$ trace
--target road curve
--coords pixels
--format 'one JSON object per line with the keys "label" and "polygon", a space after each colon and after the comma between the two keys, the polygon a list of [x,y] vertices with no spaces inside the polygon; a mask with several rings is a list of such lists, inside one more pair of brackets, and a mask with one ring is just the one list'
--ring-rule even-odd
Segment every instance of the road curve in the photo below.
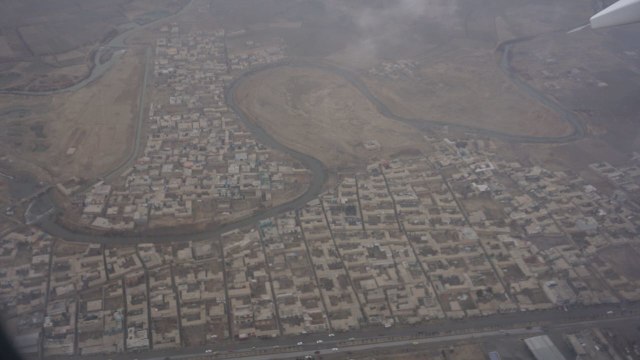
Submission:
{"label": "road curve", "polygon": [[373,104],[379,113],[390,119],[402,122],[422,131],[444,126],[467,133],[494,138],[509,142],[528,143],[546,143],[553,144],[571,142],[583,138],[586,132],[579,118],[571,111],[528,84],[517,76],[510,65],[511,49],[514,44],[536,38],[531,36],[511,40],[500,44],[497,49],[501,56],[500,66],[510,80],[521,90],[551,110],[559,114],[563,120],[569,124],[572,130],[570,134],[559,136],[535,136],[521,135],[428,119],[408,118],[396,114],[369,90],[367,85],[354,73],[341,67],[304,60],[290,59],[281,62],[259,66],[249,70],[234,79],[225,90],[225,95],[228,106],[235,112],[240,120],[255,137],[258,141],[271,148],[288,154],[303,164],[311,173],[311,182],[305,193],[295,199],[278,206],[267,209],[248,217],[201,231],[176,234],[119,234],[100,235],[78,229],[67,229],[52,217],[41,220],[40,227],[51,235],[71,241],[111,244],[131,244],[149,242],[199,241],[214,238],[224,233],[249,226],[260,220],[276,216],[284,212],[300,208],[319,195],[328,176],[328,170],[318,159],[290,148],[279,142],[258,125],[249,119],[246,113],[238,105],[235,98],[237,89],[240,84],[259,72],[286,66],[315,68],[332,73],[346,80]]}
{"label": "road curve", "polygon": [[[200,232],[180,234],[127,234],[97,235],[77,229],[68,229],[59,223],[52,217],[45,218],[39,224],[40,228],[48,234],[70,241],[109,244],[124,244],[173,242],[184,241],[196,241],[212,239],[227,232],[254,225],[257,221],[277,216],[282,213],[304,207],[310,201],[316,199],[321,192],[329,172],[322,162],[314,157],[292,149],[280,143],[254,122],[249,120],[248,116],[237,104],[235,99],[237,86],[249,76],[264,68],[260,67],[249,71],[234,80],[225,90],[225,97],[228,105],[237,115],[240,120],[259,142],[273,149],[287,154],[303,164],[311,173],[311,181],[307,189],[301,196],[280,205],[267,209],[248,217],[235,221],[217,226]],[[45,197],[39,200],[44,201]]]}

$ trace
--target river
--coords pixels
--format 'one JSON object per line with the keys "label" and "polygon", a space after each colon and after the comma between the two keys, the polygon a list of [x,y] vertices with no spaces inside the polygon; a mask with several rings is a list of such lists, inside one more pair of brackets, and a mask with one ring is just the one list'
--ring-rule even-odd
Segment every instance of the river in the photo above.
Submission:
{"label": "river", "polygon": [[[561,119],[569,124],[572,130],[569,134],[558,136],[535,136],[521,135],[457,124],[453,124],[429,119],[407,118],[396,114],[370,91],[368,87],[355,73],[340,67],[304,60],[291,59],[277,63],[259,66],[243,73],[232,81],[226,88],[225,93],[227,104],[236,114],[245,127],[253,134],[257,141],[273,149],[287,154],[303,164],[311,173],[311,181],[306,191],[299,197],[281,205],[270,208],[243,219],[220,225],[213,225],[208,229],[196,232],[153,234],[140,234],[134,233],[106,235],[95,234],[79,229],[69,229],[58,223],[54,215],[43,219],[39,224],[42,229],[51,235],[71,241],[110,244],[129,244],[155,242],[196,241],[216,238],[223,233],[254,225],[257,221],[276,216],[284,212],[302,208],[305,204],[319,196],[328,177],[328,170],[323,163],[311,155],[299,152],[279,142],[261,127],[249,119],[246,113],[236,102],[236,90],[240,84],[259,72],[284,66],[311,67],[332,73],[347,81],[372,103],[380,114],[390,119],[410,125],[421,131],[446,126],[452,129],[476,135],[494,138],[509,142],[528,143],[564,143],[579,140],[585,136],[585,130],[579,118],[571,111],[528,84],[515,74],[510,63],[512,47],[518,43],[536,38],[532,36],[507,41],[497,47],[502,54],[499,65],[508,78],[523,92],[559,115]],[[42,95],[80,89],[99,77],[108,69],[116,58],[112,58],[103,64],[97,64],[88,78],[71,87],[51,92],[36,93]],[[150,24],[134,27],[129,31],[120,34],[110,41],[108,46],[121,47],[131,30],[140,29]],[[51,196],[47,194],[35,201],[50,202]],[[96,59],[100,59],[100,53],[96,52]],[[184,11],[188,4],[179,12],[175,16]],[[21,95],[35,95],[27,92]]]}

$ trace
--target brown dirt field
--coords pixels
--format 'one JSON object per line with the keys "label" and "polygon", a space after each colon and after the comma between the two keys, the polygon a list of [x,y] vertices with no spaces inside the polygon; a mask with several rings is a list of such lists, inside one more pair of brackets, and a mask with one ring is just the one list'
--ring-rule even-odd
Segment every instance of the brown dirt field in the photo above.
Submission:
{"label": "brown dirt field", "polygon": [[496,212],[501,213],[504,211],[504,207],[499,203],[491,199],[480,197],[471,197],[473,198],[463,199],[462,202],[465,208],[468,212],[481,211],[485,211],[488,217],[490,212]]}
{"label": "brown dirt field", "polygon": [[[279,141],[297,150],[315,156],[331,169],[361,166],[371,158],[385,156],[410,148],[421,148],[425,147],[422,136],[409,126],[388,119],[379,114],[372,104],[347,82],[341,78],[325,71],[311,68],[283,67],[260,72],[239,86],[237,96],[238,104],[247,112],[249,116]],[[381,145],[381,151],[367,151],[362,144],[369,140],[377,140]]]}
{"label": "brown dirt field", "polygon": [[[454,344],[451,346],[435,345],[431,344],[411,345],[407,347],[398,348],[398,347],[378,349],[374,351],[368,351],[356,352],[349,355],[349,358],[358,359],[397,360],[470,360],[483,359],[485,352],[480,344]],[[344,358],[339,356],[325,355],[329,359],[333,359]]]}
{"label": "brown dirt field", "polygon": [[543,136],[548,135],[558,136],[569,133],[570,127],[554,113],[523,94],[509,81],[497,65],[493,51],[468,43],[456,46],[444,55],[425,60],[413,79],[389,80],[378,77],[368,76],[364,77],[372,92],[382,100],[395,113],[404,117],[419,118],[503,131],[508,133]]}
{"label": "brown dirt field", "polygon": [[[12,69],[0,68],[0,87],[4,89],[15,88],[23,90],[56,88],[77,82],[87,75],[90,67],[90,54],[110,32],[132,21],[153,20],[165,15],[175,13],[190,0],[114,0],[107,2],[99,0],[85,0],[81,5],[66,1],[44,4],[36,0],[25,0],[6,4],[0,14],[0,22],[4,26],[0,41],[0,59],[9,59],[15,61]],[[129,36],[135,36],[136,30]]]}
{"label": "brown dirt field", "polygon": [[206,325],[199,325],[197,326],[193,326],[185,327],[181,328],[181,332],[182,338],[186,346],[201,346],[206,344]]}
{"label": "brown dirt field", "polygon": [[80,254],[85,252],[87,248],[87,245],[62,241],[57,241],[54,246],[54,255],[58,257],[63,257]]}
{"label": "brown dirt field", "polygon": [[[0,109],[11,106],[39,109],[20,120],[24,135],[15,140],[13,144],[4,144],[5,151],[25,161],[30,162],[46,170],[58,181],[74,176],[85,178],[95,177],[118,164],[124,157],[132,143],[133,130],[137,115],[138,97],[144,66],[144,54],[139,50],[129,50],[113,68],[97,81],[76,92],[43,97],[30,97],[6,96],[0,97]],[[42,126],[40,136],[33,136],[28,129],[33,124]],[[76,153],[70,156],[65,154],[70,147],[77,147]],[[0,127],[4,127],[8,122],[0,122]]]}
{"label": "brown dirt field", "polygon": [[12,89],[42,91],[55,89],[71,85],[85,78],[89,72],[90,68],[87,56],[72,61],[68,64],[64,66],[58,66],[57,62],[52,55],[47,59],[40,62],[23,62],[13,63],[10,71],[0,74],[3,79],[0,85],[1,89]]}
{"label": "brown dirt field", "polygon": [[587,138],[575,143],[560,145],[529,145],[521,146],[521,150],[535,163],[543,164],[547,167],[553,169],[571,169],[575,171],[588,170],[588,165],[594,162],[605,161],[617,164],[624,163],[629,157],[625,154],[620,152],[613,148],[603,140],[595,138]]}
{"label": "brown dirt field", "polygon": [[[590,133],[597,136],[619,151],[626,152],[636,151],[640,143],[640,130],[637,125],[639,109],[637,95],[640,88],[640,77],[637,66],[639,56],[632,40],[640,26],[634,25],[629,29],[625,28],[599,32],[587,31],[568,35],[560,34],[541,37],[532,41],[520,44],[515,48],[513,65],[519,73],[536,87],[558,99],[569,108],[575,109],[588,123]],[[588,48],[588,56],[584,55]]]}
{"label": "brown dirt field", "polygon": [[625,245],[623,246],[607,248],[599,252],[599,256],[605,260],[610,265],[619,273],[632,280],[640,280],[640,266],[638,263],[638,257],[639,255],[631,245]]}

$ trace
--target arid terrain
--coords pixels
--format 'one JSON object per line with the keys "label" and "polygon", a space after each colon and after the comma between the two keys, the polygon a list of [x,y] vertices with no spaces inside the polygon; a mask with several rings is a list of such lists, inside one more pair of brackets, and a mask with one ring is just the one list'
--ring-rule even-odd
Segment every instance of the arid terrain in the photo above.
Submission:
{"label": "arid terrain", "polygon": [[18,118],[17,110],[0,117],[1,124],[5,129],[1,146],[4,154],[21,158],[45,169],[51,176],[53,181],[62,181],[72,177],[92,179],[116,166],[130,150],[135,133],[134,126],[137,119],[139,90],[142,80],[145,59],[143,51],[132,49],[127,52],[113,69],[97,82],[86,87],[82,91],[46,96],[36,96],[6,95],[0,96],[0,102],[10,109],[23,109],[24,113]]}
{"label": "arid terrain", "polygon": [[[387,119],[376,111],[375,107],[350,84],[338,76],[319,69],[299,67],[282,67],[257,74],[241,85],[238,91],[238,101],[254,121],[278,139],[296,150],[315,155],[331,169],[345,168],[362,166],[370,158],[380,158],[409,149],[425,149],[424,139],[410,127],[404,124]],[[369,141],[378,141],[381,149],[366,150],[365,143]]]}
{"label": "arid terrain", "polygon": [[508,80],[496,65],[496,55],[493,50],[464,40],[459,43],[453,42],[421,60],[411,75],[402,77],[396,80],[378,76],[367,76],[366,81],[374,93],[396,113],[405,117],[416,118],[424,118],[454,124],[460,124],[518,134],[541,136],[556,136],[565,134],[570,131],[569,126],[553,112],[522,93]]}
{"label": "arid terrain", "polygon": [[0,0],[0,318],[21,352],[34,359],[95,358],[203,359],[228,358],[476,360],[497,352],[504,359],[534,359],[535,343],[574,359],[581,353],[640,360],[640,240],[640,23],[601,31],[588,28],[568,34],[614,0]]}
{"label": "arid terrain", "polygon": [[187,0],[125,0],[103,1],[98,0],[82,1],[71,1],[57,0],[49,1],[44,5],[37,1],[27,0],[11,0],[3,2],[0,20],[2,27],[0,34],[0,89],[43,91],[68,86],[86,77],[92,66],[93,55],[97,47],[124,31],[133,23],[142,25],[176,12],[186,4]]}
{"label": "arid terrain", "polygon": [[[221,1],[195,3],[192,10],[176,20],[188,27],[215,29],[228,26],[227,46],[230,54],[237,55],[282,44],[287,56],[325,60],[352,70],[368,85],[372,92],[395,113],[401,116],[533,136],[562,136],[571,130],[558,115],[515,87],[497,65],[500,60],[494,49],[498,43],[515,37],[542,33],[546,30],[573,26],[590,11],[589,6],[577,1],[560,4],[544,0],[533,3],[493,1],[471,2],[461,0],[445,6],[426,1],[429,12],[422,9],[399,27],[393,20],[408,15],[405,9],[388,9],[381,3],[361,13],[357,10],[365,4],[332,2],[266,1],[257,6],[248,0],[231,4]],[[2,96],[3,144],[11,147],[10,153],[41,165],[59,179],[69,176],[96,177],[122,160],[134,126],[143,59],[142,50],[131,48],[114,70],[122,75],[108,75],[95,84],[74,93],[39,98]],[[350,166],[362,159],[396,152],[411,147],[422,149],[421,136],[408,127],[380,116],[370,103],[338,78],[312,68],[296,68],[290,75],[285,68],[254,75],[240,90],[254,121],[264,126],[281,140],[340,166]],[[628,149],[638,142],[634,123],[628,122],[634,113],[633,98],[627,90],[637,75],[613,69],[629,65],[635,60],[633,52],[616,55],[608,32],[588,31],[567,36],[550,34],[516,46],[513,53],[513,65],[517,74],[537,88],[571,106],[587,123],[589,131],[616,147],[624,146]],[[170,12],[185,4],[175,1],[153,2],[137,0],[116,5],[117,11],[88,4],[83,11],[116,14],[102,22],[122,23]],[[73,74],[89,70],[87,54],[95,45],[68,37],[66,44],[44,43],[59,47],[56,59],[65,63],[49,71],[39,59],[43,73],[51,71]],[[411,73],[398,77],[371,73],[383,62],[394,63],[398,61],[412,61]],[[544,159],[553,150],[551,161],[573,163],[573,155],[563,161],[551,147],[527,146],[523,152]],[[153,41],[158,26],[133,35],[129,43],[144,47]],[[27,62],[5,63],[5,78],[15,78],[10,69],[28,65],[27,74],[40,73]],[[372,140],[382,142],[382,153],[364,150],[363,143]],[[581,43],[598,50],[591,58],[577,55],[583,48]],[[570,80],[591,73],[586,87]],[[323,105],[308,102],[326,94],[331,95]],[[5,50],[13,50],[10,32],[6,32]],[[62,14],[50,15],[50,23],[60,22]],[[287,94],[300,91],[300,95],[283,102]],[[66,155],[68,148],[77,148],[75,155]],[[599,150],[593,155],[600,156],[612,152]],[[623,89],[620,95],[611,93],[612,88]],[[311,123],[317,131],[304,133]],[[11,112],[17,108],[28,109],[26,113]],[[23,25],[15,20],[11,23],[18,29]],[[109,121],[108,127],[93,125]],[[558,75],[553,82],[544,79]],[[101,96],[83,93],[93,91]],[[20,115],[20,121],[10,120]]]}

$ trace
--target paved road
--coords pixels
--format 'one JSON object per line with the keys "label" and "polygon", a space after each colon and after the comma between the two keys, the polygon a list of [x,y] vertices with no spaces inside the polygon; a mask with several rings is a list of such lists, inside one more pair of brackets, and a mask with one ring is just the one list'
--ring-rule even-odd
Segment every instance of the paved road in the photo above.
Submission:
{"label": "paved road", "polygon": [[[329,344],[319,347],[313,346],[314,349],[308,349],[281,353],[258,355],[253,355],[234,357],[233,353],[228,356],[223,356],[217,355],[217,358],[232,358],[248,360],[260,360],[279,359],[304,357],[310,355],[315,356],[317,351],[319,355],[340,354],[347,355],[353,352],[364,351],[370,351],[384,348],[406,346],[410,347],[436,343],[441,343],[500,336],[534,336],[543,332],[540,328],[533,328],[529,329],[523,328],[504,331],[495,330],[453,335],[448,335],[416,339],[411,339],[381,342],[358,345],[350,345],[343,347],[328,348]],[[171,359],[185,359],[203,356],[202,352],[195,354],[184,354],[171,356]],[[144,358],[147,360],[163,360],[167,357],[156,357],[154,358]],[[256,353],[263,349],[256,348]],[[296,348],[304,349],[304,345]]]}
{"label": "paved road", "polygon": [[[390,328],[370,327],[343,333],[336,333],[334,337],[330,337],[326,334],[316,334],[281,337],[268,340],[252,339],[245,341],[228,341],[209,346],[119,354],[116,358],[126,360],[138,359],[152,360],[169,358],[176,359],[183,359],[205,355],[205,350],[210,349],[218,354],[216,358],[269,359],[302,356],[312,354],[317,350],[323,353],[333,353],[332,348],[339,348],[338,352],[361,350],[369,350],[376,347],[392,347],[410,344],[415,341],[425,343],[435,343],[500,335],[524,335],[538,333],[548,329],[564,331],[590,326],[626,322],[640,321],[640,303],[622,308],[618,305],[571,308],[567,311],[556,309],[543,311],[521,312],[455,320],[441,320],[413,326],[398,326]],[[113,357],[108,355],[96,355],[81,358],[91,360],[103,360]],[[299,342],[304,342],[301,346],[295,345]],[[321,345],[316,342],[323,339]],[[613,314],[606,313],[613,310]]]}

